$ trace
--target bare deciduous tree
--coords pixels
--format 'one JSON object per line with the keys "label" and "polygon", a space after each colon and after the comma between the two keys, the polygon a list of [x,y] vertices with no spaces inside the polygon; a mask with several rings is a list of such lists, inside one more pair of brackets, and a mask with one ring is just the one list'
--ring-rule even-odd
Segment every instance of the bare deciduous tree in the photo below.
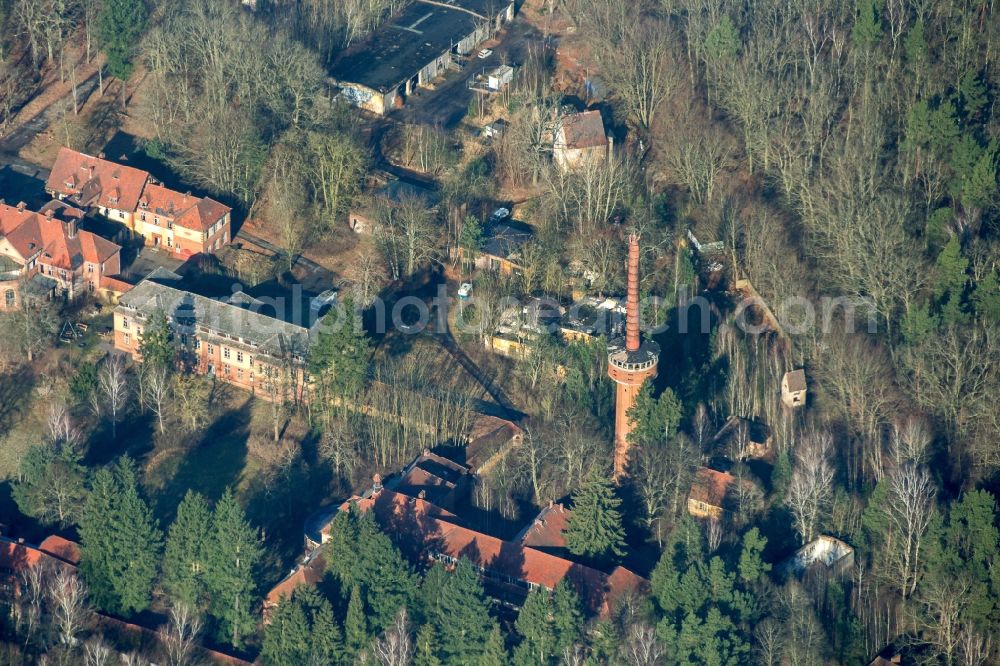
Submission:
{"label": "bare deciduous tree", "polygon": [[667,652],[659,639],[654,628],[643,622],[636,622],[629,627],[623,653],[626,663],[632,666],[656,666],[662,664]]}
{"label": "bare deciduous tree", "polygon": [[187,666],[191,664],[196,642],[202,627],[202,621],[195,611],[185,603],[174,603],[169,609],[169,623],[161,629],[160,633],[164,650],[166,654],[167,662],[170,666]]}
{"label": "bare deciduous tree", "polygon": [[76,574],[66,567],[58,569],[54,575],[49,578],[48,595],[56,628],[59,634],[60,642],[69,646],[76,645],[76,637],[83,629],[91,613],[87,601],[87,594],[86,587]]}
{"label": "bare deciduous tree", "polygon": [[924,535],[933,515],[936,490],[934,483],[926,469],[912,464],[907,464],[895,470],[888,476],[889,492],[886,511],[898,540],[891,549],[894,554],[893,560],[896,565],[896,584],[905,598],[915,591],[921,568],[920,554]]}
{"label": "bare deciduous tree", "polygon": [[124,356],[116,353],[110,353],[102,364],[98,376],[98,382],[106,405],[110,413],[112,428],[112,437],[117,438],[117,426],[121,416],[128,403],[128,382],[126,365]]}
{"label": "bare deciduous tree", "polygon": [[827,432],[815,432],[803,436],[795,452],[795,464],[786,499],[787,504],[793,516],[795,528],[803,544],[810,542],[818,535],[818,529],[829,507],[833,493],[834,470],[829,460],[832,443],[832,437]]}
{"label": "bare deciduous tree", "polygon": [[119,655],[105,642],[100,638],[92,638],[85,643],[83,653],[86,666],[111,666],[118,661]]}
{"label": "bare deciduous tree", "polygon": [[385,630],[382,635],[373,642],[372,650],[380,666],[407,666],[411,665],[414,648],[412,637],[412,631],[406,610],[401,608],[392,625]]}

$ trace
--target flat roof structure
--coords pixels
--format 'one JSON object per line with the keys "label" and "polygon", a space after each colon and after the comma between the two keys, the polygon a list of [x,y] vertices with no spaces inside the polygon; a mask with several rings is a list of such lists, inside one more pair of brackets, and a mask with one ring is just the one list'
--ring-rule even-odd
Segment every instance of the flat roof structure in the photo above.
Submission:
{"label": "flat roof structure", "polygon": [[492,0],[416,0],[386,22],[365,40],[346,51],[332,66],[331,75],[337,81],[359,84],[385,94],[412,77],[423,67],[448,51],[487,22],[493,20],[499,12],[512,2]]}

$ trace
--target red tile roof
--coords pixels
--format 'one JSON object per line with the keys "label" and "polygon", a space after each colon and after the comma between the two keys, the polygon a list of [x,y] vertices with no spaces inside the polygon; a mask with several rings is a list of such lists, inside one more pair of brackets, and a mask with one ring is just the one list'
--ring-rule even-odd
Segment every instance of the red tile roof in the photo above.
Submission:
{"label": "red tile roof", "polygon": [[597,109],[580,113],[568,115],[562,118],[560,127],[566,148],[577,149],[606,146],[608,142],[601,113]]}
{"label": "red tile roof", "polygon": [[[0,229],[15,251],[25,260],[41,251],[40,261],[48,265],[69,270],[77,269],[83,261],[98,264],[108,260],[121,250],[119,246],[88,231],[78,231],[70,238],[67,223],[56,218],[0,204]],[[64,212],[72,219],[80,212],[70,207],[64,207]],[[75,219],[70,223],[75,227]]]}
{"label": "red tile roof", "polygon": [[67,197],[84,206],[93,205],[128,211],[135,211],[143,188],[149,179],[148,172],[88,155],[63,147],[59,152],[46,183],[46,190]]}
{"label": "red tile roof", "polygon": [[136,286],[118,278],[107,276],[102,276],[100,286],[103,288],[120,295],[128,292]]}
{"label": "red tile roof", "polygon": [[603,616],[609,612],[614,602],[625,592],[645,585],[645,580],[620,566],[610,574],[513,542],[505,541],[460,525],[454,515],[422,500],[411,498],[384,489],[368,498],[354,498],[341,507],[346,510],[353,502],[362,511],[373,510],[378,521],[404,551],[410,550],[410,554],[424,553],[432,557],[467,558],[476,566],[486,571],[552,589],[563,580],[571,581],[590,610]]}
{"label": "red tile roof", "polygon": [[39,546],[39,550],[58,558],[69,564],[75,566],[79,565],[80,559],[80,552],[78,544],[57,535],[51,535],[43,540]]}
{"label": "red tile roof", "polygon": [[277,606],[282,598],[290,598],[295,589],[300,585],[314,585],[324,578],[327,563],[320,552],[305,564],[297,567],[284,579],[268,592],[264,601],[265,612]]}
{"label": "red tile roof", "polygon": [[703,467],[699,467],[696,472],[694,481],[691,488],[689,498],[702,502],[711,506],[724,507],[725,499],[729,487],[736,479],[730,474]]}
{"label": "red tile roof", "polygon": [[518,539],[523,545],[535,548],[546,549],[562,549],[566,547],[565,539],[563,535],[568,519],[572,512],[559,503],[555,503],[543,509],[532,523],[523,530]]}
{"label": "red tile roof", "polygon": [[176,225],[201,231],[205,231],[230,212],[230,208],[208,197],[200,198],[187,193],[183,193],[149,182],[145,187],[139,199],[138,210],[144,210],[171,219]]}

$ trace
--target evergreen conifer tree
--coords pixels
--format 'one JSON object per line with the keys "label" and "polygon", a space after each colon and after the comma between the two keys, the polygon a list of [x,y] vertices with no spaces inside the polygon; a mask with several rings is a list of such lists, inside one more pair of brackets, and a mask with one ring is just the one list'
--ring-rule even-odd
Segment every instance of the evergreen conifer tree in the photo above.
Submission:
{"label": "evergreen conifer tree", "polygon": [[309,646],[310,640],[309,629],[302,606],[291,599],[283,598],[272,612],[264,631],[262,648],[260,656],[262,663],[268,666],[295,666],[308,663]]}
{"label": "evergreen conifer tree", "polygon": [[343,637],[341,629],[337,622],[331,605],[328,599],[321,595],[317,588],[310,586],[300,586],[293,596],[302,607],[309,626],[309,664],[324,664],[337,663],[343,652]]}
{"label": "evergreen conifer tree", "polygon": [[199,493],[189,490],[178,507],[175,519],[169,529],[164,553],[163,572],[163,586],[175,601],[182,602],[192,608],[200,608],[204,599],[204,584],[206,549],[212,525],[212,513],[207,501]]}
{"label": "evergreen conifer tree", "polygon": [[499,626],[494,622],[487,639],[484,650],[479,662],[480,666],[506,666],[509,662],[508,655],[504,644],[504,640]]}
{"label": "evergreen conifer tree", "polygon": [[351,299],[346,298],[315,325],[316,334],[309,351],[310,374],[316,381],[323,399],[328,401],[352,399],[364,385],[370,358],[370,343],[362,326],[360,315]]}
{"label": "evergreen conifer tree", "polygon": [[414,666],[441,666],[442,662],[438,657],[436,653],[438,641],[436,633],[432,624],[423,624],[417,633],[415,641],[414,660]]}
{"label": "evergreen conifer tree", "polygon": [[612,481],[606,477],[602,477],[599,469],[595,467],[582,486],[573,496],[573,510],[568,520],[564,535],[567,547],[573,554],[599,560],[607,560],[613,557],[622,557],[625,553],[625,536],[620,509],[621,499],[616,496]]}
{"label": "evergreen conifer tree", "polygon": [[173,344],[172,335],[166,315],[160,308],[153,312],[145,323],[140,340],[138,350],[143,363],[161,368],[172,369],[175,357],[175,349]]}
{"label": "evergreen conifer tree", "polygon": [[108,468],[100,468],[93,475],[87,497],[82,510],[79,530],[81,541],[81,560],[79,570],[88,588],[93,603],[100,609],[111,610],[117,606],[117,598],[112,578],[112,561],[115,557],[116,535],[111,528],[111,520],[119,491],[113,472]]}
{"label": "evergreen conifer tree", "polygon": [[112,76],[124,81],[131,75],[132,69],[131,61],[148,21],[148,11],[145,0],[106,0],[102,3],[97,26],[97,36],[107,57],[108,69]]}
{"label": "evergreen conifer tree", "polygon": [[150,510],[140,495],[133,462],[127,457],[121,457],[113,470],[101,469],[95,474],[90,493],[84,507],[80,525],[81,545],[81,573],[91,589],[92,600],[102,609],[124,615],[131,615],[148,607],[162,547],[163,538]]}
{"label": "evergreen conifer tree", "polygon": [[356,585],[352,588],[345,621],[345,646],[347,655],[356,657],[367,644],[370,638],[360,586]]}
{"label": "evergreen conifer tree", "polygon": [[257,567],[262,555],[262,550],[257,529],[250,525],[231,490],[227,489],[217,504],[213,515],[211,532],[206,549],[206,562],[205,583],[211,598],[209,613],[216,621],[218,638],[236,647],[242,646],[244,637],[253,631],[256,623],[257,593]]}
{"label": "evergreen conifer tree", "polygon": [[531,666],[551,663],[555,654],[555,638],[552,620],[553,614],[552,599],[548,589],[537,587],[529,593],[520,611],[515,624],[516,631],[523,639],[514,652],[514,663],[518,666]]}
{"label": "evergreen conifer tree", "polygon": [[468,561],[462,557],[442,588],[438,604],[432,620],[440,640],[439,652],[445,664],[463,666],[479,665],[493,624],[489,611],[489,605],[475,571]]}

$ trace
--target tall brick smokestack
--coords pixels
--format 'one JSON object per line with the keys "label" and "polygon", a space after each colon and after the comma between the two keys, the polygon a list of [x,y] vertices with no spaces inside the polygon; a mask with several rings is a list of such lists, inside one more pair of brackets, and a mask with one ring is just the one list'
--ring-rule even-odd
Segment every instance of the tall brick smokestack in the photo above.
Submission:
{"label": "tall brick smokestack", "polygon": [[628,277],[626,309],[626,333],[624,339],[618,338],[609,344],[608,372],[612,380],[616,382],[615,440],[613,466],[614,480],[619,480],[627,473],[631,443],[627,440],[634,425],[628,415],[645,381],[656,377],[660,349],[658,344],[652,340],[643,341],[641,337],[639,312],[640,252],[638,235],[632,234],[629,238],[627,266]]}
{"label": "tall brick smokestack", "polygon": [[640,252],[637,234],[630,234],[627,267],[628,280],[627,287],[626,328],[626,349],[630,352],[637,352],[640,348],[639,286],[639,274]]}

